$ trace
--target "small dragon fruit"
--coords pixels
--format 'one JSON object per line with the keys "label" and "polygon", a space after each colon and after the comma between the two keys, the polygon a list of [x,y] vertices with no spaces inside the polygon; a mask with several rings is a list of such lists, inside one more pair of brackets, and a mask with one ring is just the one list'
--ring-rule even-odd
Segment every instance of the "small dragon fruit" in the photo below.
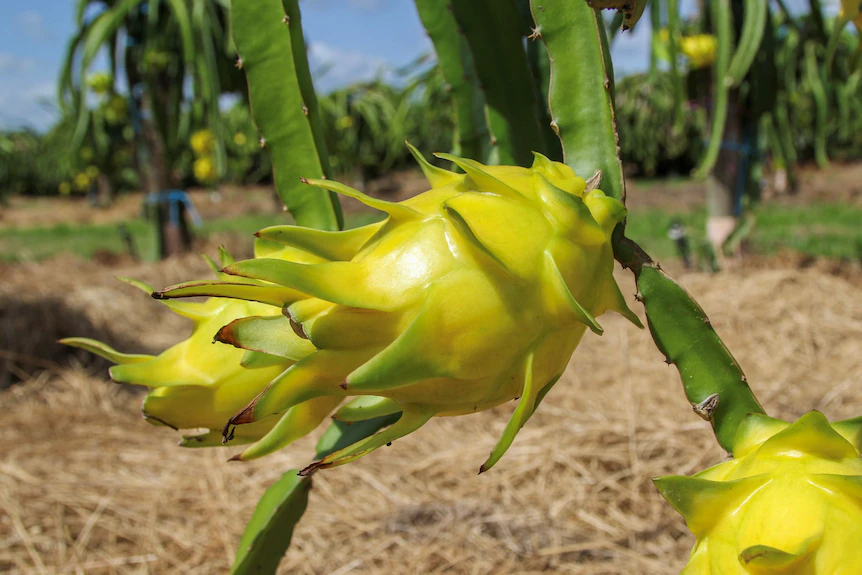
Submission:
{"label": "small dragon fruit", "polygon": [[792,424],[757,414],[749,414],[739,428],[733,447],[733,458],[690,477],[671,476],[656,479],[655,483],[662,494],[683,516],[697,540],[683,575],[762,575],[773,574],[826,575],[862,573],[862,556],[857,547],[862,537],[862,421],[858,419],[830,424],[820,412],[812,411]]}
{"label": "small dragon fruit", "polygon": [[236,277],[234,281],[188,282],[154,293],[155,298],[171,298],[207,295],[262,302],[285,315],[249,314],[222,327],[215,339],[245,349],[281,357],[299,334],[315,349],[283,372],[226,423],[225,437],[241,433],[244,427],[283,417],[268,434],[236,457],[245,460],[261,457],[296,439],[289,413],[311,401],[328,401],[333,407],[348,396],[354,398],[334,414],[337,419],[353,422],[401,412],[396,423],[307,467],[303,473],[346,463],[418,429],[432,417],[469,414],[519,398],[515,412],[481,472],[495,464],[563,371],[587,327],[600,334],[602,329],[594,318],[610,308],[636,322],[613,279],[612,230],[626,216],[624,205],[595,188],[596,176],[588,184],[568,167],[537,154],[532,168],[484,165],[440,153],[465,171],[460,175],[430,165],[411,147],[433,189],[398,204],[372,198],[329,180],[309,180],[305,183],[354,198],[389,215],[384,222],[348,231],[330,232],[293,226],[279,226],[259,231],[256,258],[227,265],[221,272]]}

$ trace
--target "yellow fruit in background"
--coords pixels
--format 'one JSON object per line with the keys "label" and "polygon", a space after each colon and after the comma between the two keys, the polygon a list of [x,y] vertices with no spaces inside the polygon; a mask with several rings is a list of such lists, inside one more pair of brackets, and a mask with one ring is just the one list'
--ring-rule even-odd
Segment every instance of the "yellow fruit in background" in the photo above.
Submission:
{"label": "yellow fruit in background", "polygon": [[216,178],[216,173],[215,164],[212,158],[208,157],[203,157],[195,160],[193,166],[193,172],[196,179],[197,180],[202,183],[212,183]]}
{"label": "yellow fruit in background", "polygon": [[70,183],[68,182],[63,182],[59,184],[58,188],[58,192],[62,195],[68,195],[71,193],[72,187]]}
{"label": "yellow fruit in background", "polygon": [[336,121],[336,127],[340,130],[344,130],[348,129],[354,125],[354,122],[351,116],[343,116]]}
{"label": "yellow fruit in background", "polygon": [[103,95],[109,92],[113,88],[114,80],[112,75],[105,73],[95,73],[89,75],[86,80],[87,85],[96,95]]}
{"label": "yellow fruit in background", "polygon": [[95,179],[100,173],[100,171],[97,166],[93,165],[91,165],[86,168],[86,172],[87,176],[91,179]]}
{"label": "yellow fruit in background", "polygon": [[769,574],[828,575],[862,573],[862,555],[858,547],[862,537],[862,418],[830,424],[820,412],[807,413],[794,424],[751,413],[741,424],[733,446],[734,458],[690,477],[670,476],[654,480],[661,493],[683,516],[697,540],[684,575],[765,575]]}
{"label": "yellow fruit in background", "polygon": [[717,46],[717,40],[714,35],[702,34],[683,37],[680,42],[680,48],[684,55],[688,58],[692,68],[701,68],[709,66],[714,62]]}
{"label": "yellow fruit in background", "polygon": [[195,132],[190,139],[190,143],[192,150],[196,156],[202,157],[211,154],[215,146],[215,139],[213,134],[210,130],[204,129]]}
{"label": "yellow fruit in background", "polygon": [[75,189],[78,191],[85,192],[89,190],[92,182],[90,176],[86,173],[81,172],[76,174],[73,181]]}
{"label": "yellow fruit in background", "polygon": [[[352,197],[388,214],[384,222],[338,233],[284,225],[260,231],[255,259],[232,263],[222,271],[238,278],[231,282],[191,282],[157,292],[156,297],[171,298],[209,294],[270,303],[289,318],[277,326],[269,318],[245,317],[223,327],[215,339],[241,348],[273,353],[299,335],[313,344],[315,351],[276,377],[268,387],[229,421],[238,430],[313,401],[329,401],[333,407],[345,398],[355,398],[335,413],[338,420],[357,421],[401,412],[400,419],[384,431],[330,455],[304,471],[344,464],[419,428],[432,417],[469,414],[519,399],[514,415],[482,470],[495,464],[564,370],[585,329],[602,332],[595,318],[609,309],[619,311],[635,322],[613,278],[612,230],[626,216],[623,204],[590,187],[568,167],[537,154],[533,167],[490,166],[440,153],[439,157],[458,164],[467,174],[455,174],[430,165],[415,152],[433,189],[398,204],[371,198],[331,180],[307,181],[312,185]],[[287,421],[241,453],[241,460],[263,456],[292,442],[298,435]],[[249,280],[264,287],[247,286]]]}
{"label": "yellow fruit in background", "polygon": [[243,146],[247,143],[247,139],[246,135],[240,132],[239,132],[235,134],[233,139],[235,144],[238,146]]}

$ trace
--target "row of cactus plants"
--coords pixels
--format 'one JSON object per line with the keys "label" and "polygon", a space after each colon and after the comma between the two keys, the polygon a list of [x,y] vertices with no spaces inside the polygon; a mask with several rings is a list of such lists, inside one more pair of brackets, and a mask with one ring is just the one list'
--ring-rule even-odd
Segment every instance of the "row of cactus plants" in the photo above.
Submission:
{"label": "row of cactus plants", "polygon": [[[332,414],[335,420],[320,442],[315,459],[302,471],[290,470],[263,496],[241,541],[232,573],[273,573],[308,502],[313,473],[348,463],[417,430],[433,416],[462,416],[518,399],[511,420],[479,471],[495,466],[556,382],[586,330],[603,333],[597,318],[606,310],[617,311],[639,326],[641,321],[626,306],[612,273],[615,258],[633,272],[652,339],[678,371],[688,400],[734,458],[691,478],[658,478],[658,489],[684,516],[698,540],[685,573],[833,573],[860,568],[852,541],[859,533],[860,420],[833,424],[814,411],[792,425],[766,416],[741,370],[697,303],[633,242],[625,237],[625,182],[615,121],[613,73],[601,7],[626,8],[621,21],[632,27],[646,3],[551,0],[487,4],[464,0],[416,1],[441,60],[441,68],[473,72],[451,76],[468,84],[456,98],[459,155],[436,154],[454,169],[437,168],[411,147],[431,190],[398,204],[371,198],[332,179],[318,107],[308,70],[297,0],[232,0],[232,23],[239,61],[247,76],[254,119],[272,159],[277,189],[297,223],[258,231],[254,258],[236,262],[223,250],[220,264],[211,263],[217,279],[193,281],[158,290],[129,280],[195,325],[191,337],[157,356],[121,353],[89,339],[65,340],[113,360],[112,379],[149,387],[143,415],[155,425],[209,430],[180,440],[183,446],[246,445],[234,459],[247,460],[267,455],[310,433]],[[337,195],[354,198],[387,214],[383,222],[343,231]],[[524,39],[542,59],[532,71]],[[491,53],[511,55],[504,67],[492,62]]]}
{"label": "row of cactus plants", "polygon": [[[783,1],[772,5],[766,0],[706,0],[697,20],[681,23],[678,2],[671,0],[651,0],[653,29],[653,62],[667,60],[676,118],[684,116],[685,98],[679,96],[683,85],[688,85],[689,102],[708,113],[710,119],[705,148],[693,175],[710,179],[709,217],[719,223],[710,236],[715,247],[720,249],[734,234],[725,223],[739,217],[746,206],[758,202],[765,161],[771,157],[774,168],[794,187],[794,167],[801,161],[814,160],[820,168],[828,168],[830,155],[838,156],[858,148],[859,118],[850,111],[858,108],[860,71],[857,64],[860,47],[857,33],[850,33],[845,26],[859,14],[859,0],[844,0],[830,32],[820,1],[810,1],[807,13],[792,14]],[[685,126],[677,120],[674,126],[677,138],[682,138]]]}

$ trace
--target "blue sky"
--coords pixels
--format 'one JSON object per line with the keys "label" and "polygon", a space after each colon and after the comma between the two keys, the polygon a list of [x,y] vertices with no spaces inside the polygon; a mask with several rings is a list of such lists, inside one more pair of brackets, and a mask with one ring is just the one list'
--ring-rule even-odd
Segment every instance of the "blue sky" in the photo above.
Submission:
{"label": "blue sky", "polygon": [[[318,88],[324,91],[358,80],[372,77],[382,69],[404,65],[433,48],[423,31],[411,0],[305,0],[301,2],[305,32],[310,45],[310,57],[313,68],[329,70],[318,80]],[[56,117],[54,106],[56,79],[68,39],[74,31],[74,0],[30,0],[25,3],[6,0],[0,24],[0,127],[30,126],[41,129],[50,125]],[[624,73],[644,69],[649,57],[649,21],[645,17],[633,33],[626,33],[614,44],[613,52],[617,73]],[[696,0],[682,0],[683,13],[690,11]],[[804,5],[807,0],[789,0],[792,5]],[[838,0],[826,0],[825,4],[837,4]]]}

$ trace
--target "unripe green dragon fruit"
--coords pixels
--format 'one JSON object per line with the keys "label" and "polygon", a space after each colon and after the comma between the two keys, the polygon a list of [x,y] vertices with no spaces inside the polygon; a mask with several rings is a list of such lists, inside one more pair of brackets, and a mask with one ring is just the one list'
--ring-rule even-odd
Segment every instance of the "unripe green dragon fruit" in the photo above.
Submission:
{"label": "unripe green dragon fruit", "polygon": [[[218,332],[216,340],[276,356],[299,333],[316,350],[276,377],[263,392],[230,419],[225,430],[227,436],[321,398],[336,403],[353,396],[333,417],[349,422],[402,413],[397,422],[377,434],[334,453],[305,469],[304,473],[346,463],[419,428],[432,417],[470,414],[519,398],[515,413],[482,470],[490,468],[500,457],[563,371],[587,327],[602,333],[595,317],[611,308],[636,323],[613,278],[612,230],[625,216],[624,206],[574,174],[571,168],[538,155],[532,168],[485,165],[440,153],[465,171],[460,175],[430,165],[411,146],[433,189],[398,204],[372,198],[329,180],[307,180],[308,184],[354,198],[389,215],[385,222],[347,231],[333,232],[283,225],[258,232],[257,258],[227,265],[222,272],[239,278],[232,282],[190,282],[156,292],[155,297],[221,296],[266,303],[283,310],[284,318],[259,313],[231,322]],[[270,433],[236,457],[246,461],[282,448],[296,438],[289,421],[281,421]]]}
{"label": "unripe green dragon fruit", "polygon": [[[213,344],[213,338],[220,328],[234,320],[252,315],[278,320],[283,319],[278,308],[261,303],[221,298],[211,298],[203,302],[162,301],[174,312],[193,321],[194,327],[191,336],[157,356],[121,353],[100,342],[84,338],[69,338],[60,341],[65,344],[86,349],[117,364],[109,372],[115,382],[145,386],[152,389],[143,402],[142,411],[145,419],[155,425],[164,425],[177,429],[209,429],[206,434],[183,437],[179,445],[190,447],[221,445],[224,423],[258,394],[272,380],[296,361],[314,352],[314,346],[290,332],[279,338],[282,347],[278,356]],[[338,404],[326,397],[296,407],[282,419],[291,422],[291,431],[298,438],[313,430]],[[258,441],[268,433],[278,421],[280,417],[269,417],[238,429],[232,441],[242,444]],[[151,294],[153,290],[145,283],[133,280],[123,280]],[[222,250],[222,261],[225,266],[234,260]]]}
{"label": "unripe green dragon fruit", "polygon": [[683,575],[765,575],[770,574],[829,575],[862,573],[862,555],[858,548],[862,535],[862,420],[858,419],[830,424],[820,412],[812,411],[793,424],[752,413],[741,424],[733,446],[734,458],[690,477],[669,476],[654,480],[661,493],[683,516],[697,540]]}

